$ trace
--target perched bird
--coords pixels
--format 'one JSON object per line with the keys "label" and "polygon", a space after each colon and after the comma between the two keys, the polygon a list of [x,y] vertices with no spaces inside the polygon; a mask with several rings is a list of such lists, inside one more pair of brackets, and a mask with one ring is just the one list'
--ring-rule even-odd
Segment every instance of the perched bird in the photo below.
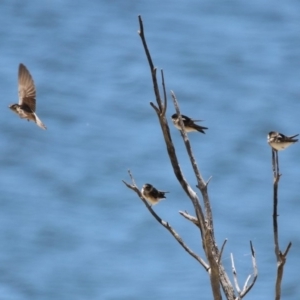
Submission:
{"label": "perched bird", "polygon": [[293,135],[288,137],[280,133],[271,131],[272,132],[269,132],[267,140],[269,144],[273,149],[278,151],[286,149],[286,148],[295,143],[299,140],[294,138],[300,134]]}
{"label": "perched bird", "polygon": [[23,64],[19,64],[18,80],[19,102],[19,104],[13,104],[8,107],[22,118],[33,121],[40,127],[43,129],[46,129],[46,127],[38,117],[35,112],[36,108],[36,91],[33,79],[28,70]]}
{"label": "perched bird", "polygon": [[[181,115],[183,123],[185,127],[186,132],[198,131],[204,134],[206,134],[205,133],[204,129],[208,129],[209,128],[205,127],[195,124],[195,122],[198,122],[202,120],[194,120],[184,115]],[[177,129],[181,130],[179,119],[179,118],[177,114],[173,114],[172,117],[171,116],[174,125]]]}
{"label": "perched bird", "polygon": [[147,183],[143,185],[141,192],[143,196],[147,201],[153,205],[157,204],[160,200],[166,198],[164,194],[169,192],[159,191],[154,187],[150,184]]}

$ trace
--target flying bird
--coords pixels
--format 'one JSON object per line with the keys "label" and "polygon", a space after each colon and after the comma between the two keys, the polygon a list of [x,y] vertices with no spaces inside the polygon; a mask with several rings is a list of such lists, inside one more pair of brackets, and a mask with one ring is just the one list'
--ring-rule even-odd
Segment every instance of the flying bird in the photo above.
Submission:
{"label": "flying bird", "polygon": [[291,136],[286,136],[278,132],[271,131],[268,135],[267,141],[272,148],[277,151],[283,150],[290,146],[298,141],[299,140],[294,138],[300,134],[298,134]]}
{"label": "flying bird", "polygon": [[164,194],[169,192],[160,191],[158,190],[150,184],[147,183],[143,185],[141,192],[143,196],[147,201],[153,205],[157,204],[159,201],[165,198],[166,198]]}
{"label": "flying bird", "polygon": [[[184,115],[181,115],[182,119],[186,132],[189,132],[198,131],[204,134],[205,134],[205,129],[209,129],[206,127],[195,124],[195,122],[198,122],[202,120],[194,120]],[[177,129],[181,130],[179,118],[177,114],[173,114],[171,118],[174,125]]]}
{"label": "flying bird", "polygon": [[35,114],[36,108],[36,91],[33,79],[27,68],[22,64],[19,65],[18,80],[19,102],[19,104],[13,104],[8,107],[22,118],[33,121],[42,129],[46,129],[46,127],[38,117],[36,113]]}

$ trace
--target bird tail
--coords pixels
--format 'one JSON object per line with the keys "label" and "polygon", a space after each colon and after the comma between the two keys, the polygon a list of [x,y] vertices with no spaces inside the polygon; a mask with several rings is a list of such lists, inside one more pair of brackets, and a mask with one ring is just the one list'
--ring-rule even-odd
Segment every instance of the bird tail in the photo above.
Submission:
{"label": "bird tail", "polygon": [[291,136],[289,138],[292,142],[296,142],[299,140],[297,139],[293,139],[296,137],[300,135],[298,134]]}
{"label": "bird tail", "polygon": [[168,192],[159,191],[159,198],[166,198],[165,193],[170,193]]}
{"label": "bird tail", "polygon": [[35,121],[37,125],[41,128],[45,130],[46,128],[47,130],[47,128],[38,117],[35,113],[34,116],[35,114]]}
{"label": "bird tail", "polygon": [[205,134],[205,131],[203,131],[208,129],[208,128],[203,126],[197,125],[195,123],[195,129],[200,132],[204,134]]}

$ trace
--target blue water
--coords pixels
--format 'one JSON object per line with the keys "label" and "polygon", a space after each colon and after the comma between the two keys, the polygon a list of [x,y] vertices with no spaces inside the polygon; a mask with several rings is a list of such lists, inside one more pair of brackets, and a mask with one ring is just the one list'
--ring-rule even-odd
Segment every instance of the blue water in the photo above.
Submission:
{"label": "blue water", "polygon": [[[270,0],[238,1],[117,1],[50,1],[46,3],[34,0],[29,2],[5,1],[1,2],[0,35],[0,87],[2,95],[0,171],[0,298],[8,300],[31,299],[212,299],[208,276],[201,266],[182,249],[167,231],[154,220],[137,196],[123,185],[122,179],[129,181],[127,170],[131,170],[139,187],[148,181],[160,189],[170,191],[168,199],[155,207],[155,211],[173,226],[192,249],[204,258],[198,233],[194,226],[178,215],[179,210],[193,211],[192,206],[181,189],[172,171],[155,113],[149,104],[154,98],[150,74],[144,51],[138,34],[138,14],[143,17],[147,40],[155,65],[164,71],[169,100],[168,118],[174,113],[169,90],[175,91],[182,113],[204,120],[203,125],[209,127],[206,136],[195,133],[189,135],[202,175],[206,179],[213,175],[209,188],[215,222],[215,233],[219,246],[228,237],[223,259],[226,270],[231,274],[230,252],[234,254],[241,287],[252,270],[249,241],[253,241],[256,252],[259,274],[258,281],[246,299],[273,299],[276,264],[273,244],[271,151],[266,142],[267,132],[276,130],[288,135],[299,133],[300,89],[300,2],[293,0],[276,3]],[[298,272],[300,244],[299,231],[299,144],[280,154],[281,177],[279,191],[279,221],[280,247],[283,252],[289,241],[293,242],[286,264],[282,288],[283,299],[298,299],[300,293]],[[45,132],[31,122],[20,119],[6,107],[18,101],[17,71],[20,61],[26,65],[34,78],[37,90],[37,113],[49,129]],[[182,170],[193,188],[196,184],[179,132],[170,126]]]}

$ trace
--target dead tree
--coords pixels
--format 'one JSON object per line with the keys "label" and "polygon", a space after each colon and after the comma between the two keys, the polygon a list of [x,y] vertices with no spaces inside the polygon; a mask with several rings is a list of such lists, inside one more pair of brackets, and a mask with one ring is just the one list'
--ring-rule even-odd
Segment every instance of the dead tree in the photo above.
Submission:
{"label": "dead tree", "polygon": [[141,15],[139,19],[140,30],[138,31],[146,54],[150,69],[156,101],[157,104],[149,103],[157,115],[161,128],[169,158],[175,175],[179,183],[192,203],[194,208],[194,215],[181,211],[180,214],[188,220],[195,224],[199,230],[199,237],[206,257],[202,258],[187,246],[180,236],[170,224],[159,217],[144,198],[130,171],[131,184],[123,181],[126,186],[134,191],[138,195],[154,218],[164,227],[166,228],[184,249],[187,252],[198,261],[208,274],[212,290],[213,299],[218,300],[222,299],[221,287],[227,300],[234,300],[241,299],[248,293],[255,283],[258,274],[254,249],[250,240],[250,246],[252,257],[253,274],[250,274],[241,288],[238,282],[237,273],[234,264],[233,256],[231,253],[232,269],[234,281],[233,284],[229,278],[222,263],[222,253],[227,240],[225,239],[220,249],[217,244],[215,239],[214,232],[213,216],[211,208],[208,190],[209,178],[206,182],[202,176],[197,163],[187,134],[182,121],[179,105],[174,92],[170,91],[176,112],[180,119],[181,135],[187,151],[193,170],[201,196],[201,201],[185,178],[180,167],[175,148],[172,140],[166,115],[167,105],[167,95],[166,91],[163,71],[161,70],[163,98],[161,96],[157,78],[157,70],[153,63],[146,41],[144,31]]}

